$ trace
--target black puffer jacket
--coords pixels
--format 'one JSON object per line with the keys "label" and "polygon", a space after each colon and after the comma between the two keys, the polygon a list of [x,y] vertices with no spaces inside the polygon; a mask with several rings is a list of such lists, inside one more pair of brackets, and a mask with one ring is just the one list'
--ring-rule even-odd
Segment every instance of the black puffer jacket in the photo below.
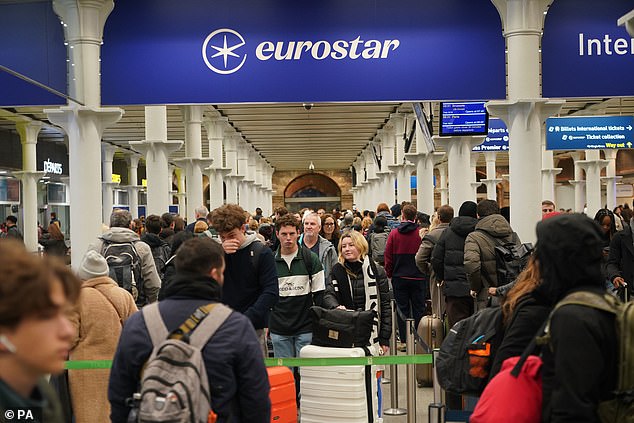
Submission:
{"label": "black puffer jacket", "polygon": [[[543,348],[543,421],[547,423],[574,422],[598,422],[597,409],[599,402],[610,398],[616,386],[617,374],[617,337],[613,314],[580,305],[566,305],[557,310],[551,318],[550,333],[550,348]],[[601,272],[602,244],[601,230],[597,223],[585,216],[578,214],[564,214],[540,222],[537,226],[537,243],[535,252],[543,282],[533,292],[540,295],[549,303],[554,305],[568,294],[577,291],[590,291],[600,294],[605,294],[604,282]]]}
{"label": "black puffer jacket", "polygon": [[431,261],[437,280],[444,280],[443,289],[444,296],[459,297],[469,297],[469,285],[464,268],[464,246],[466,237],[469,233],[473,232],[477,223],[477,219],[469,216],[459,216],[452,219],[447,230],[444,231],[433,249]]}
{"label": "black puffer jacket", "polygon": [[[323,302],[324,308],[330,309],[335,308],[340,305],[344,305],[347,309],[356,310],[365,310],[365,284],[363,275],[361,262],[347,263],[345,268],[341,263],[337,263],[333,268],[332,276],[346,274],[346,267],[351,290],[352,298],[352,303],[347,302],[342,298],[341,291],[335,291],[332,284],[327,284]],[[377,274],[376,278],[379,294],[380,303],[379,308],[380,321],[378,335],[380,345],[389,345],[389,340],[391,333],[392,316],[391,314],[389,286],[384,269],[380,265],[376,265]],[[356,276],[350,276],[351,272]]]}

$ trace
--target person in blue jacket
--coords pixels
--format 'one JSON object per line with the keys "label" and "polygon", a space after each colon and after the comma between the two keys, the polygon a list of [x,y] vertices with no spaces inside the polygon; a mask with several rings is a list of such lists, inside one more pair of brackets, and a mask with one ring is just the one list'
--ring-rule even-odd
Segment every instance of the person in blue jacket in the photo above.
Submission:
{"label": "person in blue jacket", "polygon": [[[248,318],[237,312],[232,312],[210,339],[202,351],[209,382],[212,409],[218,416],[217,423],[270,423],[271,407],[269,397],[270,386],[261,351],[254,329]],[[176,274],[166,291],[164,300],[159,302],[159,310],[169,332],[173,332],[200,306],[221,301],[224,265],[224,253],[219,243],[208,238],[194,238],[187,241],[179,248],[176,258]],[[126,423],[130,410],[126,400],[138,391],[141,372],[152,351],[152,342],[142,313],[137,312],[127,320],[122,332],[112,366],[107,394],[111,405],[111,422],[116,423]]]}

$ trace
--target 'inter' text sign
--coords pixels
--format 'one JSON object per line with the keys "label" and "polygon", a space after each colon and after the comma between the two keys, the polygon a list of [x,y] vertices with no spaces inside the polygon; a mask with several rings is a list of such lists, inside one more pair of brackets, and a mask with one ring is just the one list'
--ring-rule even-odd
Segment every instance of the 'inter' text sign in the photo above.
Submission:
{"label": "'inter' text sign", "polygon": [[546,122],[546,150],[574,150],[597,149],[609,149],[632,148],[634,144],[634,116],[597,116],[593,117],[573,117],[549,118]]}

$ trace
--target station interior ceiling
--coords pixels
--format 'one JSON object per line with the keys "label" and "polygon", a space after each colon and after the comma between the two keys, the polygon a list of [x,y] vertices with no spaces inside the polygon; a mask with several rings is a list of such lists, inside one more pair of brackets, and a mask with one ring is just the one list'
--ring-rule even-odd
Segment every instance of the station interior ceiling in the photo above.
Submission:
{"label": "station interior ceiling", "polygon": [[[314,103],[309,110],[301,103],[239,104],[213,104],[204,106],[204,116],[225,116],[232,127],[249,143],[277,170],[283,171],[308,169],[310,163],[314,163],[315,171],[349,169],[363,148],[372,141],[394,112],[413,113],[411,103],[378,103]],[[102,141],[121,147],[116,157],[122,157],[130,148],[129,141],[142,141],[145,137],[145,121],[144,106],[123,106],[125,113],[120,121],[104,130]],[[634,97],[614,98],[584,98],[568,99],[558,116],[634,115]],[[12,108],[0,108],[0,131],[15,131],[15,122],[25,117],[45,123],[37,142],[64,142],[65,135],[62,129],[50,123],[43,111],[46,107],[16,107]],[[170,104],[167,108],[168,140],[184,140],[184,128],[181,106]],[[438,134],[438,102],[432,102],[434,134]],[[508,152],[499,152],[497,159],[497,166],[508,166]],[[205,129],[203,124],[203,157],[208,156],[208,146]],[[172,160],[184,157],[184,147],[170,156]],[[482,154],[477,166],[485,166],[484,158]],[[555,157],[565,156],[567,152],[556,152]],[[409,152],[416,152],[414,142]]]}

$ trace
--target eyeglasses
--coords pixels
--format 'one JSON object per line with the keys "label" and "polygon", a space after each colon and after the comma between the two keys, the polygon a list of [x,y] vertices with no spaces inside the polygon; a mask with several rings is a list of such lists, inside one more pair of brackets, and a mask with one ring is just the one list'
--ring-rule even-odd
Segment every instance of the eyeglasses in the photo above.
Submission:
{"label": "eyeglasses", "polygon": [[326,223],[322,226],[334,226],[334,223]]}

